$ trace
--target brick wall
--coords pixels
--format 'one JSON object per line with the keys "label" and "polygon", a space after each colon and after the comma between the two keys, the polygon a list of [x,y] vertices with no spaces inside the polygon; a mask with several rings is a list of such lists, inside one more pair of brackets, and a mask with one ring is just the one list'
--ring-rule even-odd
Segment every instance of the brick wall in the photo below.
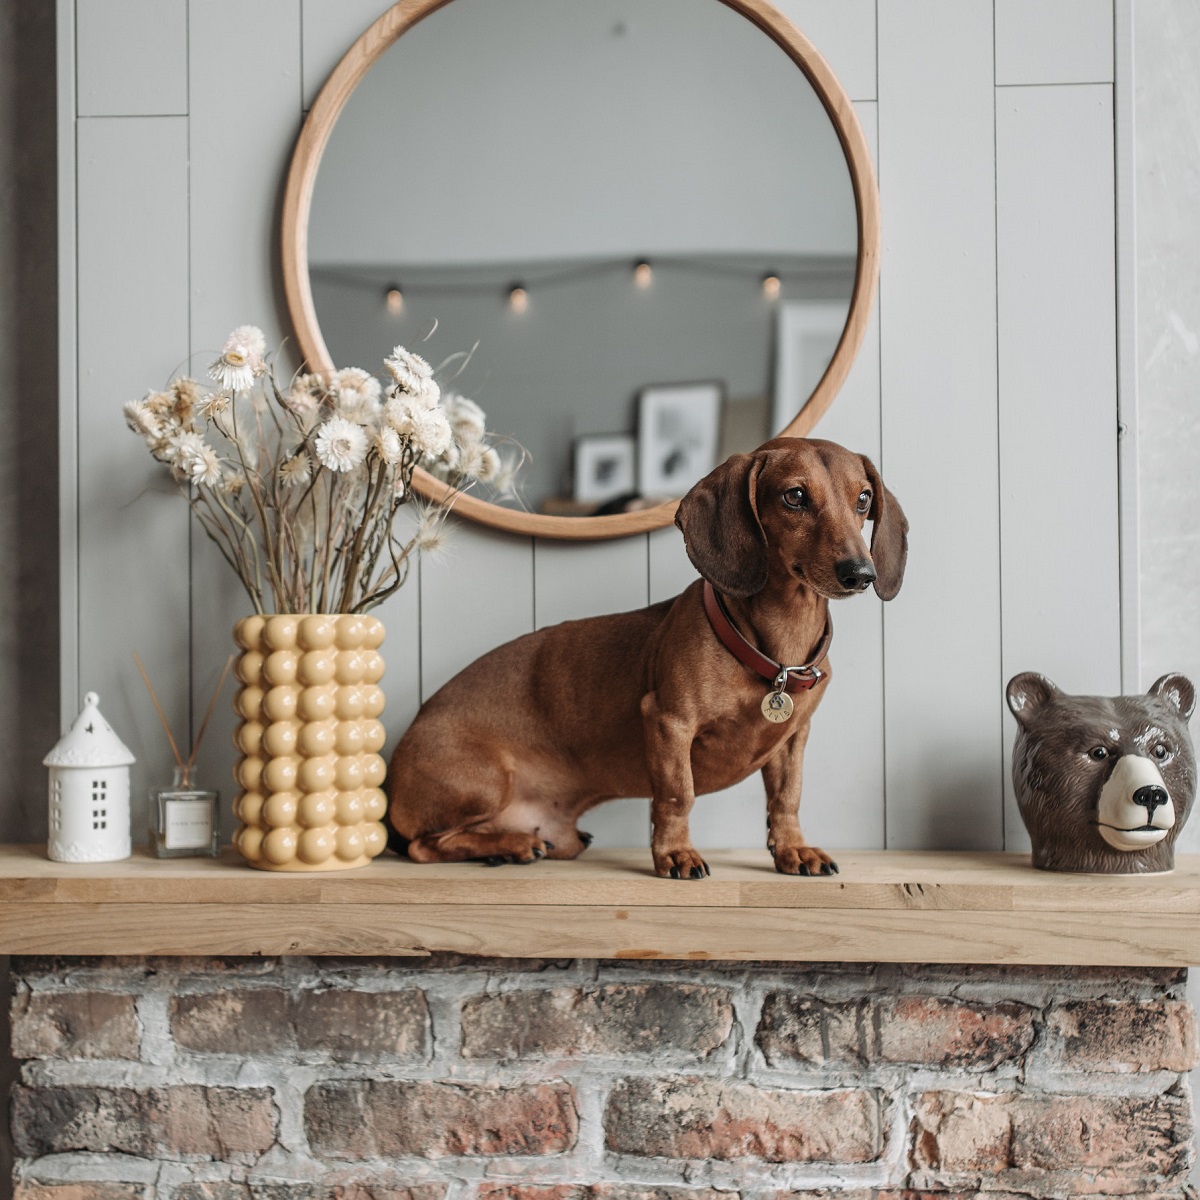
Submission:
{"label": "brick wall", "polygon": [[423,960],[179,959],[14,959],[13,1044],[23,1072],[10,1106],[20,1200],[310,1200],[790,1200],[957,1200],[983,1192],[995,1200],[1035,1197],[1182,1197],[1193,1154],[1193,1114],[1184,1073],[1197,1061],[1196,1030],[1181,971],[546,962],[443,958]]}

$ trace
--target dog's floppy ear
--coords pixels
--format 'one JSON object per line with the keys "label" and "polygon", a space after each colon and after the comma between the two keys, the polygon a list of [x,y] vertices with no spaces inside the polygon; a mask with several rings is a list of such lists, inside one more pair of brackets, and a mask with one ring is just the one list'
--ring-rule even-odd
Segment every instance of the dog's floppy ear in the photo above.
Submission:
{"label": "dog's floppy ear", "polygon": [[1186,676],[1176,673],[1170,673],[1159,678],[1149,689],[1149,694],[1162,699],[1179,713],[1185,720],[1190,718],[1194,710],[1196,697],[1194,685]]}
{"label": "dog's floppy ear", "polygon": [[1006,696],[1009,707],[1021,727],[1027,727],[1034,714],[1048,699],[1061,694],[1060,689],[1046,677],[1036,672],[1026,672],[1013,677],[1007,685]]}
{"label": "dog's floppy ear", "polygon": [[881,599],[890,600],[897,594],[903,581],[907,555],[907,542],[908,522],[896,498],[886,487],[873,463],[863,455],[862,459],[872,490],[872,499],[869,517],[873,523],[870,552],[876,575],[874,587]]}
{"label": "dog's floppy ear", "polygon": [[701,575],[719,591],[732,597],[743,598],[756,594],[765,586],[768,574],[766,538],[757,514],[756,490],[763,459],[761,455],[735,454],[700,481],[680,500],[674,523],[683,531],[687,555]]}

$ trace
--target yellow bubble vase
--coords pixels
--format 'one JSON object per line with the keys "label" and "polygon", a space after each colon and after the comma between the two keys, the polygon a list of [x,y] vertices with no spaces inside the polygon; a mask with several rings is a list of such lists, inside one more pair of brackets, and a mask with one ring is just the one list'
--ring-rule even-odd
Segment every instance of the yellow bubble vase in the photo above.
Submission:
{"label": "yellow bubble vase", "polygon": [[241,651],[234,670],[241,685],[233,703],[241,720],[233,739],[241,755],[234,772],[239,789],[233,811],[239,823],[233,844],[250,866],[273,871],[324,871],[364,867],[385,848],[385,763],[380,753],[384,744],[382,677],[385,663],[378,649],[384,639],[384,626],[378,618],[356,615],[297,614],[246,617],[235,626],[234,638]]}

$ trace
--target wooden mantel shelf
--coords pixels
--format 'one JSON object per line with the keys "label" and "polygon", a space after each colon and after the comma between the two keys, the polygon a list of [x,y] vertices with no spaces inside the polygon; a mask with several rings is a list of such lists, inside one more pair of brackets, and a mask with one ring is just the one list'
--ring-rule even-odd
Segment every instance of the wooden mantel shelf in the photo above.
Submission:
{"label": "wooden mantel shelf", "polygon": [[0,846],[0,953],[207,955],[419,955],[442,951],[510,957],[552,957],[1183,966],[1200,962],[1200,856],[1184,856],[1172,875],[1130,878],[1052,874],[1032,870],[1025,854],[941,852],[839,852],[840,875],[822,879],[777,876],[765,851],[712,852],[712,878],[697,882],[661,880],[652,875],[648,850],[589,851],[581,860],[489,869],[476,864],[420,866],[388,856],[361,870],[297,875],[249,870],[230,850],[221,860],[156,860],[143,854],[118,864],[68,865],[49,862],[40,846]]}

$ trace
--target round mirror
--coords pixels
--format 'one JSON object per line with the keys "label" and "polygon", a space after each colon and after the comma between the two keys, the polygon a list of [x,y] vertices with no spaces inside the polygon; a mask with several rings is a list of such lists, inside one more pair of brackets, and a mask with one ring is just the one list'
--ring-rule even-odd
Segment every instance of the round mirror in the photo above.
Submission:
{"label": "round mirror", "polygon": [[[385,13],[346,55],[315,102],[295,153],[285,195],[283,263],[288,303],[309,368],[376,367],[397,343],[448,366],[442,385],[478,402],[491,429],[523,460],[514,495],[462,495],[457,511],[496,527],[548,536],[607,537],[668,524],[679,496],[728,454],[751,449],[777,433],[807,434],[841,386],[863,334],[878,269],[877,200],[870,160],[851,105],[824,61],[785,18],[762,0],[594,0],[586,5],[550,0],[408,0]],[[425,475],[417,483],[427,493],[445,486]]]}

